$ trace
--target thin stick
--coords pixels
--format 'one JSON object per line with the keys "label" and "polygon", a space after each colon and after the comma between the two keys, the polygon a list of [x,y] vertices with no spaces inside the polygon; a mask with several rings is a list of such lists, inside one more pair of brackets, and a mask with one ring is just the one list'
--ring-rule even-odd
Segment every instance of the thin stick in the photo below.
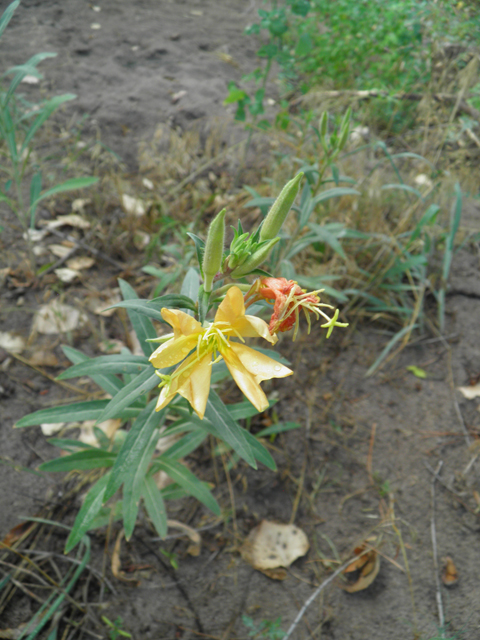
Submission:
{"label": "thin stick", "polygon": [[441,637],[445,638],[444,628],[445,626],[445,622],[443,606],[439,573],[436,535],[435,514],[435,481],[443,465],[443,461],[439,461],[432,480],[431,490],[432,504],[431,527],[431,532],[434,568],[436,588],[436,598],[438,610],[438,614]]}
{"label": "thin stick", "polygon": [[469,434],[464,421],[458,402],[456,398],[454,397],[453,399],[454,407],[462,429],[467,447],[471,447],[472,441]]}
{"label": "thin stick", "polygon": [[307,600],[302,607],[284,637],[284,640],[288,640],[310,605],[327,586],[351,564],[355,560],[360,556],[354,556],[345,563],[323,582],[316,589]]}
{"label": "thin stick", "polygon": [[372,468],[373,450],[375,438],[377,424],[373,422],[371,433],[367,458],[367,471],[370,483],[373,487],[374,481],[372,473]]}

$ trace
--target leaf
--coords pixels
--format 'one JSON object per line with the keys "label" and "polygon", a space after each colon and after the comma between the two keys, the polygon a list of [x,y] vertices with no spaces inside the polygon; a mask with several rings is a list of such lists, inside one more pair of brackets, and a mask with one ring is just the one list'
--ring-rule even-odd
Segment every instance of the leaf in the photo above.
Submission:
{"label": "leaf", "polygon": [[187,231],[187,235],[194,241],[195,245],[196,253],[201,275],[203,279],[203,267],[202,269],[205,243],[200,237],[193,233]]}
{"label": "leaf", "polygon": [[413,194],[423,201],[425,200],[421,192],[417,189],[408,185],[404,184],[386,184],[381,187],[381,190],[400,190],[409,193]]}
{"label": "leaf", "polygon": [[217,515],[221,514],[220,507],[208,488],[196,478],[196,476],[180,463],[172,460],[165,456],[161,456],[156,462],[161,470],[163,471],[189,493],[201,502]]}
{"label": "leaf", "polygon": [[143,316],[151,318],[163,323],[166,323],[161,314],[151,303],[151,301],[143,299],[128,299],[114,304],[104,309],[105,311],[110,309],[119,308],[125,308]]}
{"label": "leaf", "polygon": [[156,399],[153,399],[139,414],[128,432],[125,440],[120,450],[110,475],[110,479],[105,494],[105,500],[109,500],[114,495],[121,485],[128,477],[134,474],[139,465],[139,461],[143,452],[147,446],[155,429],[159,428],[165,419],[166,409],[159,412],[155,412],[155,407]]}
{"label": "leaf", "polygon": [[153,367],[148,368],[143,371],[117,393],[109,402],[104,411],[101,415],[98,421],[102,422],[110,418],[116,418],[121,417],[123,410],[130,406],[139,398],[159,384],[159,379]]}
{"label": "leaf", "polygon": [[[192,267],[190,267],[187,272],[181,286],[181,295],[185,296],[191,300],[195,303],[198,299],[199,290],[200,286],[200,282],[198,274],[196,270]],[[186,311],[189,315],[193,315],[193,310]]]}
{"label": "leaf", "polygon": [[154,298],[148,301],[148,304],[154,306],[158,309],[164,308],[172,308],[189,309],[196,312],[196,305],[194,301],[185,295],[173,294],[167,294],[162,296]]}
{"label": "leaf", "polygon": [[177,460],[185,457],[200,446],[207,436],[207,433],[203,430],[195,429],[195,430],[187,434],[172,445],[164,454],[173,460]]}
{"label": "leaf", "polygon": [[86,496],[82,506],[76,518],[71,532],[67,540],[65,548],[65,554],[70,551],[80,542],[84,535],[89,529],[94,519],[102,507],[103,498],[109,477],[109,473],[107,473],[91,487]]}
{"label": "leaf", "polygon": [[384,348],[381,353],[377,358],[374,363],[368,370],[365,375],[365,377],[371,376],[377,369],[381,363],[383,361],[394,346],[403,336],[417,328],[417,324],[406,326],[394,335],[387,344]]}
{"label": "leaf", "polygon": [[91,370],[91,366],[96,359],[90,358],[78,350],[68,346],[62,346],[62,350],[67,358],[75,365],[59,375],[58,379],[69,379],[69,373],[77,366],[90,369],[84,373],[78,375],[88,375],[98,386],[114,397],[123,386],[122,382],[113,375],[105,375],[106,372],[101,373],[101,372],[96,373]]}
{"label": "leaf", "polygon": [[92,445],[75,439],[61,438],[49,438],[48,443],[66,451],[76,451],[79,449],[83,450],[86,449],[97,449]]}
{"label": "leaf", "polygon": [[447,556],[442,559],[443,563],[443,568],[442,572],[441,577],[443,583],[446,587],[450,587],[454,585],[458,582],[458,574],[457,569],[451,557]]}
{"label": "leaf", "polygon": [[232,447],[235,452],[241,457],[251,466],[256,469],[257,467],[250,444],[247,442],[244,430],[233,420],[221,399],[212,389],[206,407],[205,416],[214,426],[218,433],[218,437],[223,440]]}
{"label": "leaf", "polygon": [[[92,374],[100,373],[105,374],[136,374],[141,373],[144,369],[152,367],[145,357],[124,353],[107,356],[102,356],[95,358],[86,358],[76,362],[79,362],[58,376],[57,380],[68,379],[87,375],[92,377]],[[66,356],[69,357],[67,350],[72,349],[67,347],[63,349]]]}
{"label": "leaf", "polygon": [[350,580],[350,584],[341,587],[349,593],[354,593],[365,589],[371,585],[378,574],[380,567],[380,557],[374,548],[363,555],[359,555],[367,548],[365,544],[356,548],[354,552],[359,557],[350,564],[344,571],[344,575],[348,576]]}
{"label": "leaf", "polygon": [[166,510],[162,494],[156,485],[154,480],[150,475],[144,478],[142,494],[147,512],[154,525],[156,530],[161,538],[165,538],[168,527]]}
{"label": "leaf", "polygon": [[40,465],[39,470],[47,472],[56,472],[78,470],[84,470],[98,468],[109,467],[113,466],[117,454],[100,449],[95,448],[77,452],[67,456],[63,456],[47,462]]}
{"label": "leaf", "polygon": [[109,402],[109,400],[95,400],[93,401],[80,402],[64,406],[58,406],[40,410],[23,417],[15,424],[15,428],[19,428],[47,423],[93,420],[97,420],[100,416]]}
{"label": "leaf", "polygon": [[154,429],[151,433],[149,441],[146,443],[137,460],[137,466],[131,470],[132,472],[126,476],[123,489],[123,512],[125,536],[127,540],[131,537],[135,526],[143,484],[149,466],[159,438],[159,433],[158,429]]}
{"label": "leaf", "polygon": [[[25,138],[20,151],[20,156],[26,148],[27,149],[30,142],[37,131],[57,108],[66,101],[70,101],[76,98],[76,94],[63,94],[47,100],[40,105],[40,109],[36,118],[26,133]],[[32,209],[41,200],[51,195],[62,192],[74,189],[82,188],[98,182],[98,178],[89,177],[91,178],[77,178],[71,179],[46,191],[37,198],[32,204]]]}
{"label": "leaf", "polygon": [[359,191],[352,188],[346,187],[336,187],[324,191],[319,194],[312,199],[312,209],[318,204],[332,198],[341,197],[348,195],[361,195]]}
{"label": "leaf", "polygon": [[68,191],[85,188],[97,183],[99,178],[93,177],[84,177],[82,178],[76,178],[68,180],[47,190],[40,194],[38,198],[31,204],[31,211],[37,206],[39,202],[46,198],[56,194]]}
{"label": "leaf", "polygon": [[256,438],[265,437],[270,435],[274,435],[294,429],[301,428],[301,424],[294,422],[287,422],[283,423],[276,423],[262,430],[256,434]]}
{"label": "leaf", "polygon": [[281,567],[288,567],[297,559],[307,554],[310,544],[304,531],[292,524],[278,524],[264,519],[260,524],[251,530],[240,551],[243,559],[256,569],[262,571],[274,569]]}
{"label": "leaf", "polygon": [[458,389],[466,399],[473,399],[477,397],[480,397],[480,383],[478,383],[478,384],[470,386],[462,387],[458,387]]}
{"label": "leaf", "polygon": [[[152,339],[157,337],[157,334],[153,325],[150,319],[142,315],[139,315],[136,311],[127,309],[128,316],[139,341],[144,354],[148,357],[152,354],[156,347],[153,343],[145,341],[148,339]],[[118,281],[124,300],[138,300],[138,297],[135,291],[126,281],[119,279]]]}
{"label": "leaf", "polygon": [[412,365],[405,368],[409,371],[415,376],[418,378],[424,379],[427,378],[427,374],[428,375],[426,371],[414,365]]}
{"label": "leaf", "polygon": [[0,19],[0,37],[3,32],[7,26],[11,19],[15,11],[18,7],[20,3],[20,0],[14,0],[5,10],[2,15]]}

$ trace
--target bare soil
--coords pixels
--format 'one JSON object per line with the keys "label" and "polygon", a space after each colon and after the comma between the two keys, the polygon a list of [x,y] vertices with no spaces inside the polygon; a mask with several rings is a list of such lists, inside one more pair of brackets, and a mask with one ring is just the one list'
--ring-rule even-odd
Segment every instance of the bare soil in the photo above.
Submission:
{"label": "bare soil", "polygon": [[[257,622],[280,618],[285,631],[316,586],[365,539],[373,535],[382,555],[380,572],[369,589],[349,595],[335,582],[311,606],[291,637],[340,640],[402,640],[416,636],[429,640],[439,634],[431,533],[433,468],[442,460],[441,483],[436,483],[435,525],[439,559],[450,556],[458,569],[458,584],[441,588],[449,634],[472,640],[480,638],[480,515],[478,445],[480,434],[480,399],[464,400],[455,387],[477,380],[480,373],[479,320],[480,304],[480,257],[474,246],[456,254],[447,302],[446,338],[414,341],[372,378],[364,375],[389,339],[374,323],[335,333],[327,343],[319,330],[301,336],[293,346],[286,337],[279,347],[292,363],[296,375],[275,384],[279,419],[301,421],[302,429],[280,435],[272,445],[279,472],[253,471],[240,464],[232,473],[235,520],[204,531],[200,557],[189,556],[185,538],[156,541],[147,523],[141,522],[131,542],[123,544],[122,566],[136,568],[136,586],[113,579],[107,562],[106,574],[117,592],[105,591],[103,607],[86,624],[97,637],[108,637],[107,629],[93,625],[100,615],[123,618],[126,631],[141,639],[246,638],[248,633],[240,618],[245,613]],[[46,79],[37,87],[24,89],[44,96],[73,91],[79,96],[64,112],[64,121],[87,113],[87,130],[100,132],[101,140],[135,171],[139,142],[151,138],[159,122],[175,128],[208,128],[214,118],[223,114],[227,82],[255,66],[254,43],[241,35],[244,26],[254,18],[258,2],[199,0],[99,0],[97,5],[79,0],[24,0],[0,42],[2,68],[21,63],[39,51],[57,51],[58,58],[41,63]],[[27,473],[56,453],[38,428],[13,430],[14,423],[27,413],[72,397],[71,392],[5,352],[0,352],[0,538],[25,517],[39,513],[45,503],[61,505],[63,486],[59,477]],[[28,339],[34,310],[53,295],[86,310],[89,296],[113,288],[119,274],[146,292],[155,285],[138,269],[143,263],[136,257],[124,272],[100,260],[79,285],[29,286],[11,274],[0,285],[0,331],[14,330]],[[238,552],[238,543],[263,517],[287,523],[293,517],[312,542],[308,555],[294,564],[284,581],[274,581],[245,564]],[[25,358],[44,348],[56,355],[56,366],[40,366],[52,379],[67,365],[59,345],[66,342],[95,356],[100,338],[124,338],[124,328],[117,316],[103,321],[89,311],[89,323],[82,330],[58,337],[32,337]],[[14,219],[2,209],[7,228],[0,236],[0,268],[16,269],[22,260],[23,240]],[[211,467],[209,448],[195,453],[192,462],[205,479],[215,483],[215,495],[226,509],[232,509],[223,469]],[[25,594],[13,599],[0,622],[0,629],[13,628],[28,620],[38,605]],[[205,508],[189,500],[171,506],[171,515],[200,527],[207,522]],[[93,535],[93,566],[102,571],[105,531]],[[178,569],[173,569],[161,549],[177,555]],[[406,368],[414,365],[427,371],[422,380]]]}

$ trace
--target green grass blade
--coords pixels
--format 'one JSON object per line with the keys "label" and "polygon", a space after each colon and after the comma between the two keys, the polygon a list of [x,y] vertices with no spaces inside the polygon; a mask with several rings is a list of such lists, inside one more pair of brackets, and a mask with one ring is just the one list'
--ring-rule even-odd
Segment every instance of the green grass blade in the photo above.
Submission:
{"label": "green grass blade", "polygon": [[0,37],[3,32],[9,23],[15,11],[18,7],[20,3],[20,0],[14,0],[5,10],[2,15],[0,19]]}
{"label": "green grass blade", "polygon": [[391,339],[387,344],[373,364],[368,370],[365,375],[365,377],[369,377],[377,370],[379,366],[383,361],[398,341],[402,339],[404,335],[414,330],[419,325],[415,324],[413,326],[409,325],[405,327],[394,335]]}
{"label": "green grass blade", "polygon": [[[187,272],[181,286],[181,295],[191,300],[195,303],[198,299],[200,284],[199,276],[196,270],[192,267],[190,267]],[[194,315],[194,311],[190,309],[187,309],[187,313],[190,315]]]}
{"label": "green grass blade", "polygon": [[98,182],[98,178],[94,177],[82,177],[70,179],[43,192],[31,206],[32,208],[37,206],[40,201],[51,196],[64,192],[89,187]]}
{"label": "green grass blade", "polygon": [[149,300],[139,299],[133,299],[129,300],[125,300],[114,304],[104,310],[116,308],[126,308],[127,310],[131,310],[138,314],[151,318],[162,323],[165,323],[160,311],[155,308],[150,302]]}

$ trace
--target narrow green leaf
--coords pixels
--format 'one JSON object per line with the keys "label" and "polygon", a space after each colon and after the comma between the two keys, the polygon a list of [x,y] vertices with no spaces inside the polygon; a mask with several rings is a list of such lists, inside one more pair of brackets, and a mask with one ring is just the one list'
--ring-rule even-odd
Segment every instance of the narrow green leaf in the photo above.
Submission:
{"label": "narrow green leaf", "polygon": [[204,441],[208,434],[203,430],[197,429],[187,434],[174,443],[167,451],[163,454],[173,460],[177,460],[185,457],[200,446],[200,444]]}
{"label": "narrow green leaf", "polygon": [[[157,337],[157,334],[153,325],[150,319],[132,310],[127,309],[127,313],[144,353],[147,357],[151,355],[156,348],[154,343],[146,342],[147,339],[152,339]],[[124,300],[128,300],[139,299],[135,291],[126,281],[119,279],[119,284]]]}
{"label": "narrow green leaf", "polygon": [[40,465],[39,470],[47,472],[56,472],[78,470],[83,470],[113,466],[117,454],[100,449],[94,448],[93,450],[89,449],[84,451],[80,451],[67,456],[63,456],[47,462]]}
{"label": "narrow green leaf", "polygon": [[[30,127],[26,134],[20,153],[27,149],[30,142],[37,131],[52,114],[57,109],[65,102],[70,101],[76,98],[76,94],[62,94],[64,95],[55,96],[41,104],[39,113]],[[98,181],[98,178],[76,178],[67,181],[62,184],[52,188],[36,199],[35,205],[41,200],[49,195],[65,191],[89,186]],[[90,180],[90,182],[85,182],[85,180]]]}
{"label": "narrow green leaf", "polygon": [[275,462],[269,451],[265,447],[257,438],[249,432],[245,430],[245,437],[252,450],[253,454],[258,461],[263,464],[272,471],[276,471],[277,467]]}
{"label": "narrow green leaf", "polygon": [[144,478],[142,491],[142,495],[148,515],[152,521],[158,534],[161,538],[165,538],[168,529],[167,518],[167,513],[162,495],[151,475]]}
{"label": "narrow green leaf", "polygon": [[80,542],[84,535],[90,528],[92,522],[102,507],[104,494],[109,478],[108,471],[104,476],[93,485],[87,494],[80,510],[76,518],[71,532],[66,542],[65,553],[70,551]]}
{"label": "narrow green leaf", "polygon": [[427,374],[428,375],[426,371],[414,365],[412,365],[406,367],[407,371],[410,371],[415,377],[423,379],[427,378]]}
{"label": "narrow green leaf", "polygon": [[158,458],[159,468],[162,470],[177,483],[211,510],[217,515],[221,514],[220,507],[208,488],[190,471],[184,465],[177,461],[173,461],[167,457],[161,456]]}
{"label": "narrow green leaf", "polygon": [[[196,311],[196,306],[194,301],[185,295],[173,294],[167,294],[148,301],[148,304],[155,307],[156,309],[160,309],[164,307],[169,308],[191,309],[192,311]],[[198,274],[196,274],[197,279],[198,281]]]}
{"label": "narrow green leaf", "polygon": [[151,366],[146,357],[133,355],[124,353],[125,354],[116,354],[108,356],[101,356],[93,359],[85,357],[83,361],[79,360],[78,363],[68,369],[57,377],[58,380],[67,379],[89,375],[91,378],[93,374],[136,374],[140,373]]}
{"label": "narrow green leaf", "polygon": [[324,191],[319,194],[312,199],[312,206],[313,208],[318,204],[332,198],[341,197],[348,195],[361,195],[359,191],[355,189],[347,187],[336,187]]}
{"label": "narrow green leaf", "polygon": [[214,390],[211,390],[206,409],[205,416],[215,427],[218,433],[219,437],[232,447],[236,453],[255,469],[257,467],[250,444],[246,441],[245,431],[233,420],[221,399]]}
{"label": "narrow green leaf", "polygon": [[[101,388],[109,394],[114,396],[123,388],[123,382],[113,375],[109,375],[104,372],[95,373],[90,369],[90,370],[81,375],[87,375]],[[80,351],[71,347],[63,345],[62,349],[65,355],[74,365],[78,365],[82,364],[85,368],[90,368],[97,359],[90,358]],[[59,377],[59,379],[63,376],[68,379],[69,373],[75,366],[63,372]]]}
{"label": "narrow green leaf", "polygon": [[[181,286],[181,295],[186,297],[191,300],[195,303],[198,299],[200,284],[199,276],[196,270],[192,267],[190,267],[187,272]],[[187,309],[187,313],[190,315],[194,315],[194,311]]]}
{"label": "narrow green leaf", "polygon": [[76,403],[69,405],[52,407],[40,410],[23,417],[15,424],[16,428],[38,425],[45,423],[53,423],[77,421],[96,420],[98,419],[110,401],[108,400],[96,400]]}
{"label": "narrow green leaf", "polygon": [[53,446],[57,447],[66,451],[76,451],[86,449],[97,449],[92,445],[82,442],[79,440],[64,438],[49,438],[47,442]]}
{"label": "narrow green leaf", "polygon": [[5,10],[2,15],[0,19],[0,37],[3,32],[10,21],[15,11],[18,7],[20,3],[20,0],[14,0]]}
{"label": "narrow green leaf", "polygon": [[119,452],[115,463],[110,475],[110,480],[106,490],[105,497],[106,500],[110,499],[116,492],[128,476],[134,474],[136,469],[139,465],[139,461],[143,452],[151,438],[153,431],[160,426],[165,418],[165,409],[160,412],[155,412],[156,399],[153,399],[143,410],[137,417],[130,429],[124,442]]}
{"label": "narrow green leaf", "polygon": [[113,304],[104,310],[116,308],[125,308],[143,316],[148,317],[160,322],[165,323],[165,322],[159,310],[152,305],[149,300],[141,299],[129,299],[131,300],[126,300]]}
{"label": "narrow green leaf", "polygon": [[271,435],[276,435],[276,434],[295,429],[301,428],[301,424],[294,422],[286,422],[284,423],[276,423],[262,430],[256,434],[256,438],[265,437]]}
{"label": "narrow green leaf", "polygon": [[368,370],[365,375],[365,377],[371,376],[377,369],[381,363],[385,358],[394,346],[407,332],[412,331],[419,325],[415,324],[412,326],[407,326],[395,334],[387,344],[372,366]]}
{"label": "narrow green leaf", "polygon": [[131,405],[138,399],[160,383],[153,367],[148,368],[143,371],[124,387],[111,399],[101,415],[98,419],[99,423],[108,419],[120,417],[123,410]]}
{"label": "narrow green leaf", "polygon": [[151,433],[150,438],[137,459],[137,467],[131,470],[132,472],[126,476],[123,489],[123,511],[125,536],[127,540],[131,537],[135,526],[143,484],[146,475],[159,438],[159,433],[158,429],[154,429]]}
{"label": "narrow green leaf", "polygon": [[43,192],[33,204],[32,202],[32,207],[37,206],[39,202],[46,198],[56,194],[68,191],[85,188],[97,183],[99,178],[93,177],[82,177],[78,178],[70,179]]}

